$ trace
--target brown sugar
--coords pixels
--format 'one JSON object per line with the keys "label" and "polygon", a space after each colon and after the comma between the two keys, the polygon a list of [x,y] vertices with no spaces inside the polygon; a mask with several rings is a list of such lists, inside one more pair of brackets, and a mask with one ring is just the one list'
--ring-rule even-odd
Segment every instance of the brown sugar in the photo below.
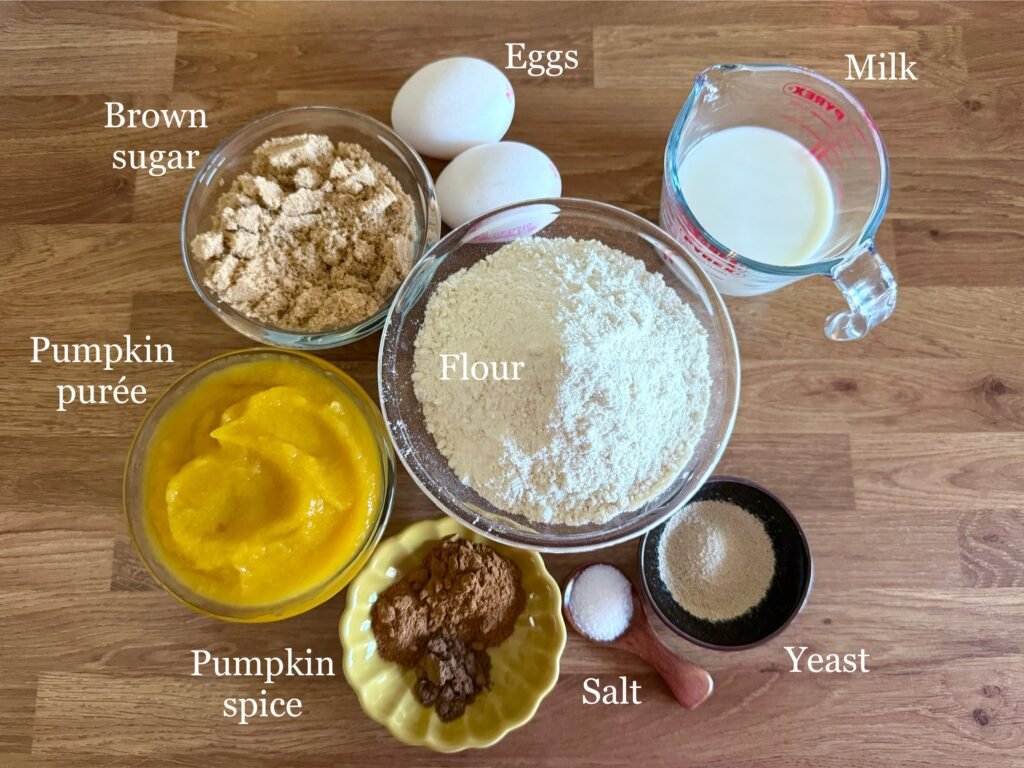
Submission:
{"label": "brown sugar", "polygon": [[385,304],[412,267],[414,244],[414,203],[388,169],[357,144],[333,142],[325,135],[304,134],[270,139],[257,148],[249,172],[239,175],[218,201],[211,228],[193,237],[191,245],[194,256],[207,264],[203,282],[225,302],[252,319],[288,329],[313,332],[341,328],[368,318]]}

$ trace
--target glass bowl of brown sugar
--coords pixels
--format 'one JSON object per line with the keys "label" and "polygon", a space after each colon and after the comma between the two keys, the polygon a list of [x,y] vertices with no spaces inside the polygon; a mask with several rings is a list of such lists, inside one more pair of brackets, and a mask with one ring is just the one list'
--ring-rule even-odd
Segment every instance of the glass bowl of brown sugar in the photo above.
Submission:
{"label": "glass bowl of brown sugar", "polygon": [[204,303],[231,328],[256,341],[283,348],[319,350],[348,344],[380,330],[402,279],[440,237],[440,218],[432,178],[416,151],[385,125],[362,113],[332,106],[304,106],[273,112],[248,124],[229,137],[208,157],[189,189],[181,222],[181,250],[189,280]]}

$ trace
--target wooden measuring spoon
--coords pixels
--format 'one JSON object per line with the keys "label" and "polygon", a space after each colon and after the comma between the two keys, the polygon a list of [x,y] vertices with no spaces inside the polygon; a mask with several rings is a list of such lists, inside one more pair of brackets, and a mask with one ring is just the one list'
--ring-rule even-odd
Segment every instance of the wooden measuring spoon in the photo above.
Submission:
{"label": "wooden measuring spoon", "polygon": [[633,610],[629,626],[619,637],[611,641],[599,641],[586,634],[576,623],[570,607],[571,594],[575,581],[582,571],[594,565],[611,565],[606,563],[591,563],[575,570],[566,581],[563,590],[563,613],[568,624],[580,635],[597,644],[623,649],[645,660],[663,679],[680,705],[687,709],[692,709],[700,705],[711,695],[713,688],[713,679],[708,671],[678,656],[660,640],[650,622],[640,594],[629,579],[633,604]]}

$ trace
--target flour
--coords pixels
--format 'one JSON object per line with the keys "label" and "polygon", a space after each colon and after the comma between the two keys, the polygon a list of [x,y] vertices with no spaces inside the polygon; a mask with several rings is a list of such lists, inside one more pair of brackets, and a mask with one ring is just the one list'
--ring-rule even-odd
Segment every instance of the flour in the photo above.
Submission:
{"label": "flour", "polygon": [[[696,317],[660,275],[648,272],[642,262],[594,240],[532,238],[513,242],[440,284],[429,301],[415,347],[413,382],[430,434],[458,477],[497,507],[536,522],[575,525],[603,522],[645,504],[665,489],[689,460],[702,433],[711,394],[707,333]],[[441,380],[441,354],[467,353],[471,361],[525,361],[518,380]]]}

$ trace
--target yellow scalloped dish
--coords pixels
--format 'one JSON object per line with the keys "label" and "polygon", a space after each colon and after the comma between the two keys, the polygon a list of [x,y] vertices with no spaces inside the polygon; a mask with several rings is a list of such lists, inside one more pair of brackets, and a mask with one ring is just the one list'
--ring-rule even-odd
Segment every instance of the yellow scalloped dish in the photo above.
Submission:
{"label": "yellow scalloped dish", "polygon": [[[527,723],[558,680],[560,658],[567,638],[561,611],[561,597],[558,585],[547,572],[540,554],[495,543],[447,518],[417,522],[381,544],[365,568],[349,586],[346,608],[340,620],[339,632],[344,651],[343,668],[347,680],[356,693],[365,712],[404,743],[446,752],[491,746],[513,730]],[[501,644],[488,650],[491,658],[491,686],[477,697],[461,717],[445,724],[433,709],[421,705],[412,693],[417,674],[379,656],[369,613],[379,594],[413,568],[421,564],[431,545],[451,534],[490,546],[518,565],[527,597],[526,606],[518,618],[512,635]]]}

